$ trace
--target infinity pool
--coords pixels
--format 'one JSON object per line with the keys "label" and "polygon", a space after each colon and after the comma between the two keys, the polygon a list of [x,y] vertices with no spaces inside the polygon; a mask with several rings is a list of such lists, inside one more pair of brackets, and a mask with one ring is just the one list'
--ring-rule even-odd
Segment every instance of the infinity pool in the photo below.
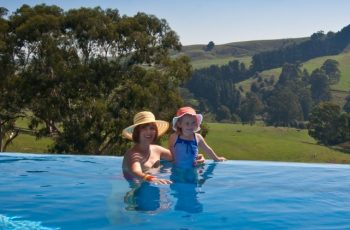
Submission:
{"label": "infinity pool", "polygon": [[137,186],[130,184],[122,177],[121,168],[122,157],[23,154],[7,153],[0,153],[0,229],[350,229],[350,165],[284,163],[241,161],[229,161],[221,163],[214,163],[210,160],[202,167],[190,172],[180,172],[171,168],[171,164],[164,164],[160,172],[156,172],[160,177],[169,178],[176,182],[171,185],[153,185],[146,183]]}

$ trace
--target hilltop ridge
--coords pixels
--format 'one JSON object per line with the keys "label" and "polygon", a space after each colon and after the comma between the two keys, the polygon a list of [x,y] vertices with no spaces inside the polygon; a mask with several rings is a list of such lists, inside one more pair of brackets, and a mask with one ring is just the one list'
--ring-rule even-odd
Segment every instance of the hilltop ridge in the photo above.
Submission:
{"label": "hilltop ridge", "polygon": [[293,43],[298,44],[309,39],[307,36],[302,38],[287,38],[283,39],[263,40],[244,41],[228,43],[219,45],[215,45],[213,49],[209,51],[204,50],[208,44],[199,44],[193,45],[183,46],[181,52],[177,53],[177,55],[187,55],[193,61],[204,59],[210,59],[228,57],[235,57],[252,56],[255,54],[266,51],[273,50],[285,47]]}

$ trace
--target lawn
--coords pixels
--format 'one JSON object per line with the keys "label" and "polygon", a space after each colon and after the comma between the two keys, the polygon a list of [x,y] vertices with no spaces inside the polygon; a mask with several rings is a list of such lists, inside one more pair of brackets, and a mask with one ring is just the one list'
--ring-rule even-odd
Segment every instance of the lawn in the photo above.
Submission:
{"label": "lawn", "polygon": [[[249,125],[217,123],[208,123],[209,129],[209,133],[205,138],[207,142],[215,151],[219,155],[231,160],[243,160],[274,161],[297,162],[350,163],[350,154],[331,148],[317,144],[317,142],[307,134],[307,130],[302,130],[291,128],[265,126],[260,124],[251,126]],[[53,144],[52,139],[48,138],[37,139],[33,136],[29,134],[20,134],[9,147],[7,151],[13,152],[36,153],[47,153],[49,146]],[[162,145],[167,146],[167,139]]]}
{"label": "lawn", "polygon": [[292,128],[274,127],[269,127],[261,125],[253,125],[255,126],[236,124],[209,123],[210,131],[206,138],[208,144],[214,149],[217,154],[233,160],[252,160],[275,161],[298,162],[316,162],[339,163],[350,163],[350,154],[349,154],[317,144],[316,141],[307,134],[307,130],[301,130]]}

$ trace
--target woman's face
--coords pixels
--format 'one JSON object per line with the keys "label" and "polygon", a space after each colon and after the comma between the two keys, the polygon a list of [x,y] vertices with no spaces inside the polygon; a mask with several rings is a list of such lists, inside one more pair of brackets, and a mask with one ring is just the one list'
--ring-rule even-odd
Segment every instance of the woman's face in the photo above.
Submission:
{"label": "woman's face", "polygon": [[150,123],[146,124],[140,125],[140,135],[139,133],[140,142],[147,142],[152,143],[156,140],[157,136],[157,127],[155,123]]}

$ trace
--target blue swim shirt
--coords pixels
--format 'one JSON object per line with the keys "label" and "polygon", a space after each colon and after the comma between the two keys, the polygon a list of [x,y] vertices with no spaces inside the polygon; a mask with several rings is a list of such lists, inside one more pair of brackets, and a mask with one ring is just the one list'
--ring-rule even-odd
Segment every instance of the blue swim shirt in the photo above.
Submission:
{"label": "blue swim shirt", "polygon": [[183,139],[178,136],[174,145],[174,164],[176,167],[183,168],[193,168],[195,165],[195,161],[198,154],[198,144],[194,133],[194,139],[192,140],[187,140]]}

